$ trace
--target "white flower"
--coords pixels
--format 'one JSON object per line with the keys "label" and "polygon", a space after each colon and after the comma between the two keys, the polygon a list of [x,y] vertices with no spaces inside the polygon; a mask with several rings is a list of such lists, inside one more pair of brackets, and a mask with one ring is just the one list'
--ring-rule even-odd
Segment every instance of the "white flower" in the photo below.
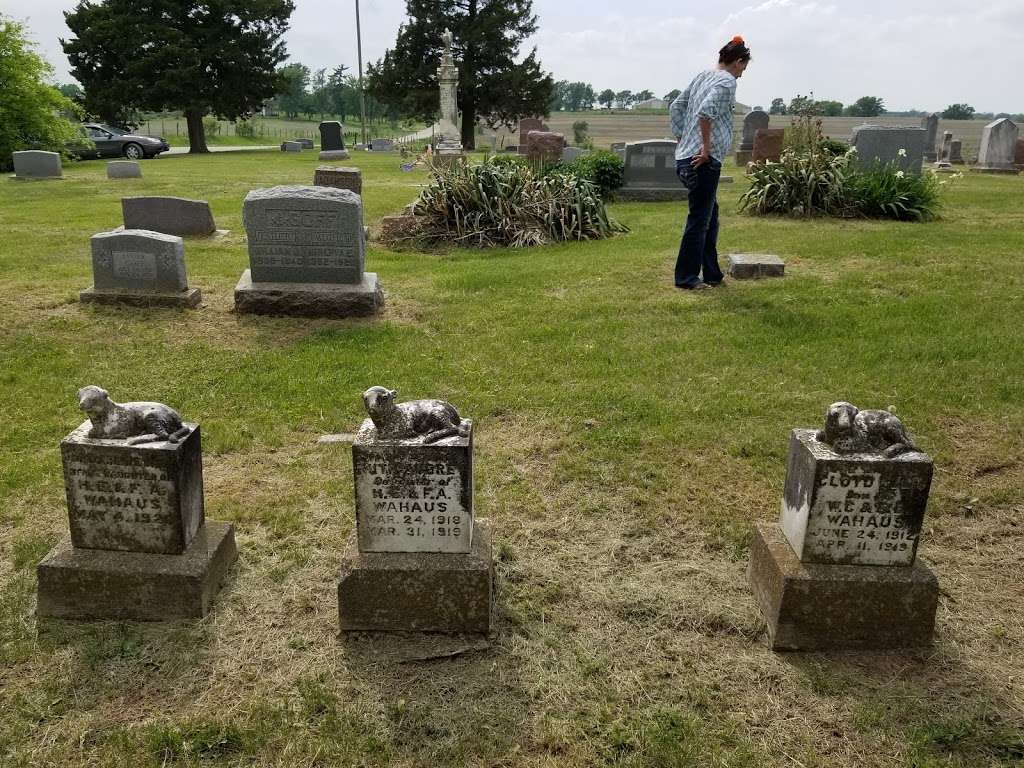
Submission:
{"label": "white flower", "polygon": [[856,155],[857,153],[857,149],[855,146],[851,146],[847,152],[846,154],[849,155]]}
{"label": "white flower", "polygon": [[902,148],[898,150],[897,155],[900,157],[906,157],[907,155],[906,150]]}
{"label": "white flower", "polygon": [[905,172],[901,170],[895,173],[896,178],[903,179],[905,176]]}

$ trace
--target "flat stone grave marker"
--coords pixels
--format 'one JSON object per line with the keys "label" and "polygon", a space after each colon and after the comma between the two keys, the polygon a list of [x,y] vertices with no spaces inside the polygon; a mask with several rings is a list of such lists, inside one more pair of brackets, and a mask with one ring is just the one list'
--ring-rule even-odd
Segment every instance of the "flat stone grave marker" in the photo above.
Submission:
{"label": "flat stone grave marker", "polygon": [[238,555],[232,525],[205,521],[204,510],[200,427],[183,421],[176,412],[159,402],[114,403],[100,387],[86,387],[79,391],[79,404],[90,417],[62,441],[61,449],[71,537],[58,544],[39,564],[37,614],[40,618],[137,620],[150,621],[199,618],[207,614],[224,577]]}
{"label": "flat stone grave marker", "polygon": [[858,167],[868,169],[882,165],[891,165],[899,170],[916,175],[922,174],[922,162],[925,150],[926,132],[923,128],[864,125],[853,128],[851,144],[856,151],[855,162]]}
{"label": "flat stone grave marker", "polygon": [[304,149],[314,149],[315,145],[313,140],[308,138],[298,138],[293,140],[300,145]]}
{"label": "flat stone grave marker", "polygon": [[370,145],[371,151],[392,151],[394,148],[394,143],[392,139],[376,138],[371,141]]}
{"label": "flat stone grave marker", "polygon": [[369,415],[352,444],[357,525],[343,554],[338,587],[339,620],[342,631],[392,631],[489,633],[491,626],[494,574],[488,521],[473,519],[472,422],[461,419],[452,405],[434,399],[395,404],[396,392],[375,386],[363,394]]}
{"label": "flat stone grave marker", "polygon": [[38,150],[13,151],[12,156],[15,178],[20,179],[36,179],[63,178],[61,157],[58,153]]}
{"label": "flat stone grave marker", "polygon": [[361,169],[354,167],[338,167],[320,166],[314,172],[314,186],[320,186],[347,189],[361,196],[362,188]]}
{"label": "flat stone grave marker", "polygon": [[318,156],[318,159],[324,161],[333,161],[346,160],[350,158],[350,154],[348,150],[341,149],[343,150],[329,150],[321,151]]}
{"label": "flat stone grave marker", "polygon": [[747,575],[767,624],[771,647],[776,650],[877,649],[928,644],[933,637],[939,585],[933,572],[915,559],[933,472],[932,459],[918,450],[897,418],[886,411],[862,411],[843,401],[829,407],[824,430],[798,429],[792,432],[779,524],[757,524]]}
{"label": "flat stone grave marker", "polygon": [[250,268],[244,272],[235,290],[236,312],[309,316],[343,317],[373,314],[383,306],[383,296],[376,274],[364,272],[365,238],[361,196],[349,190],[318,186],[281,186],[250,191],[244,202],[243,221],[247,232]]}
{"label": "flat stone grave marker", "polygon": [[343,127],[339,121],[324,121],[319,124],[321,150],[326,151],[345,150]]}
{"label": "flat stone grave marker", "polygon": [[112,179],[129,178],[142,178],[143,174],[139,162],[128,160],[117,160],[108,162],[106,167],[107,177]]}
{"label": "flat stone grave marker", "polygon": [[281,145],[281,151],[286,152],[303,152],[303,146],[300,142],[296,141],[284,141]]}
{"label": "flat stone grave marker", "polygon": [[94,285],[80,293],[80,300],[85,303],[125,304],[135,306],[162,306],[195,307],[201,302],[201,290],[188,287],[184,257],[184,245],[181,237],[144,230],[121,230],[96,234],[91,239],[91,244]]}
{"label": "flat stone grave marker", "polygon": [[728,272],[733,279],[753,279],[784,276],[785,262],[778,256],[766,254],[740,254],[730,254],[728,258],[729,265]]}
{"label": "flat stone grave marker", "polygon": [[208,201],[174,197],[147,196],[122,197],[122,206],[124,226],[126,230],[146,230],[183,237],[192,236],[208,236],[217,233],[216,225]]}

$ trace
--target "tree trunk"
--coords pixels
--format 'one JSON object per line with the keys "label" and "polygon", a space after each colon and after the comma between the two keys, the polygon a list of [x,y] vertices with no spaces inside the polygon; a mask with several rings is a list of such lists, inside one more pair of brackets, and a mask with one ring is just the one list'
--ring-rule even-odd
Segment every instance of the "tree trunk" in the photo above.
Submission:
{"label": "tree trunk", "polygon": [[205,131],[203,123],[203,114],[200,110],[191,109],[185,111],[190,149],[189,147],[189,154],[202,153],[210,153],[206,142]]}

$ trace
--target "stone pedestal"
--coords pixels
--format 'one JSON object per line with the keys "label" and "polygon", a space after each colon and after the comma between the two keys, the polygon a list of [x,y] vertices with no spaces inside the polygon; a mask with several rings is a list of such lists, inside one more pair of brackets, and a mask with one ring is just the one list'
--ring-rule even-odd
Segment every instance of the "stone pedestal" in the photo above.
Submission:
{"label": "stone pedestal", "polygon": [[320,160],[329,161],[348,160],[350,157],[348,150],[324,150],[319,153],[318,158]]}
{"label": "stone pedestal", "polygon": [[79,292],[79,300],[83,303],[91,303],[107,305],[122,305],[146,308],[151,307],[163,307],[193,309],[199,306],[202,301],[201,289],[195,288],[190,288],[176,294],[164,293],[145,294],[126,290],[108,289],[104,290],[91,287]]}
{"label": "stone pedestal", "polygon": [[361,169],[354,167],[342,167],[320,166],[314,171],[314,186],[322,186],[348,190],[361,195],[362,189]]}
{"label": "stone pedestal", "polygon": [[783,260],[777,256],[766,254],[730,254],[728,258],[728,275],[735,279],[756,279],[768,277],[784,277],[785,264]]}
{"label": "stone pedestal", "polygon": [[215,596],[237,554],[233,525],[209,521],[197,532],[188,549],[181,555],[155,554],[74,548],[68,538],[51,551],[38,566],[38,595],[37,616],[42,618],[156,621],[201,618],[209,612]]}
{"label": "stone pedestal", "polygon": [[748,578],[758,605],[766,621],[772,650],[886,649],[929,644],[932,640],[939,592],[937,580],[932,571],[921,563],[904,568],[886,566],[830,565],[802,563],[794,552],[779,524],[757,524],[751,550]]}
{"label": "stone pedestal", "polygon": [[356,534],[350,538],[342,559],[338,587],[339,620],[342,631],[396,631],[473,633],[486,634],[490,632],[494,587],[494,577],[490,530],[487,519],[475,520],[471,551],[465,554],[413,553],[368,553],[359,551]]}
{"label": "stone pedestal", "polygon": [[234,292],[235,310],[240,313],[247,314],[337,318],[369,316],[379,312],[384,307],[384,296],[376,273],[365,272],[360,283],[303,283],[267,282],[253,283],[250,269],[243,272]]}

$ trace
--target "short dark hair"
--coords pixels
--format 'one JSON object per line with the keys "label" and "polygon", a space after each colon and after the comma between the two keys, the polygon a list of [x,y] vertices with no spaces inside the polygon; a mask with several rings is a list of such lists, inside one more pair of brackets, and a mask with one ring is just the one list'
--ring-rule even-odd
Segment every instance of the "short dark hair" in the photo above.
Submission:
{"label": "short dark hair", "polygon": [[740,60],[749,62],[752,58],[750,50],[741,36],[736,36],[719,51],[719,63],[724,64],[731,64]]}

